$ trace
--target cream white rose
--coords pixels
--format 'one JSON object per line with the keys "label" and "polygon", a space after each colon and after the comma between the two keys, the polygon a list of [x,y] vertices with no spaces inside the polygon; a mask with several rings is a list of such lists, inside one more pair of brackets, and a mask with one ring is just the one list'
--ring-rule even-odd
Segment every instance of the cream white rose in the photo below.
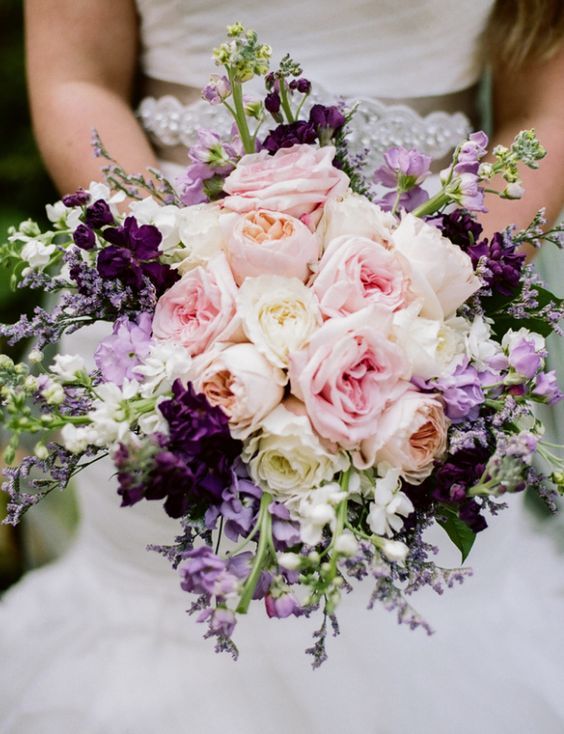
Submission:
{"label": "cream white rose", "polygon": [[422,308],[421,315],[433,319],[442,319],[454,314],[457,309],[474,293],[481,287],[481,282],[474,273],[471,258],[443,235],[437,228],[410,214],[406,214],[394,232],[392,239],[394,249],[404,255],[410,263],[413,274],[413,289],[422,299]]}
{"label": "cream white rose", "polygon": [[200,265],[205,264],[218,253],[225,250],[226,240],[229,229],[226,222],[237,217],[232,214],[225,214],[219,205],[213,204],[200,204],[180,209],[177,221],[178,233],[181,244],[175,254],[178,263],[173,266],[182,274]]}
{"label": "cream white rose", "polygon": [[333,239],[342,235],[366,237],[389,248],[393,230],[397,225],[397,221],[391,213],[383,211],[380,207],[372,203],[364,196],[350,192],[341,198],[328,201],[325,205],[323,215],[317,229],[317,233],[321,236],[325,247]]}
{"label": "cream white rose", "polygon": [[312,291],[296,278],[266,275],[255,278],[247,278],[242,285],[237,296],[237,308],[246,336],[273,365],[284,369],[288,364],[289,355],[302,347],[313,333],[321,326],[322,319],[318,303]]}
{"label": "cream white rose", "polygon": [[327,450],[313,430],[310,422],[305,413],[303,405],[295,399],[289,399],[266,416],[259,430],[245,442],[242,457],[244,462],[248,464],[249,473],[255,482],[282,501],[303,494],[324,483],[330,482],[337,473],[346,470],[349,464],[348,456],[343,452],[334,452]]}
{"label": "cream white rose", "polygon": [[217,350],[198,376],[193,381],[196,390],[204,394],[211,405],[218,406],[229,416],[230,431],[235,438],[244,439],[257,428],[266,415],[280,403],[283,397],[286,376],[280,369],[275,367],[250,343],[242,343],[229,346],[221,351]]}

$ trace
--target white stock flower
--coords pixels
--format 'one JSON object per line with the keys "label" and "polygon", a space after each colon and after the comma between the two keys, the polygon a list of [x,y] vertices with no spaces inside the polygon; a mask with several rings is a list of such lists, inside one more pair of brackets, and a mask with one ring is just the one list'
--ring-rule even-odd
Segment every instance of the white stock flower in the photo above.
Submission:
{"label": "white stock flower", "polygon": [[54,373],[60,376],[63,380],[71,382],[75,380],[77,373],[84,372],[86,371],[86,367],[84,359],[79,355],[62,354],[56,356],[50,369]]}
{"label": "white stock flower", "polygon": [[51,255],[55,252],[56,248],[53,244],[47,245],[39,240],[28,238],[20,253],[21,259],[28,263],[29,267],[24,270],[24,274],[30,270],[41,270],[49,263]]}
{"label": "white stock flower", "polygon": [[314,332],[321,326],[322,320],[318,304],[312,291],[297,278],[286,278],[279,276],[264,275],[256,278],[247,278],[239,290],[237,300],[238,310],[246,336],[272,364],[280,368],[287,367],[290,354],[300,349]]}
{"label": "white stock flower", "polygon": [[372,203],[364,196],[350,192],[343,197],[326,202],[323,215],[318,226],[317,231],[321,236],[325,248],[330,241],[337,237],[342,235],[366,237],[388,247],[394,229],[397,225],[396,219],[391,213],[383,211],[380,207]]}
{"label": "white stock flower", "polygon": [[389,468],[383,477],[376,479],[374,491],[374,501],[370,504],[367,522],[373,533],[377,535],[390,537],[404,526],[402,517],[406,517],[415,510],[412,502],[400,489],[400,473],[398,469]]}
{"label": "white stock flower", "polygon": [[351,557],[355,555],[358,551],[359,546],[357,541],[353,534],[349,531],[345,531],[336,538],[334,546],[337,552],[343,555]]}
{"label": "white stock flower", "polygon": [[189,375],[193,360],[182,346],[173,342],[156,341],[151,344],[150,353],[144,358],[143,363],[134,369],[134,373],[143,382],[140,386],[140,392],[143,397],[150,397],[156,394],[162,394],[170,389],[173,383],[177,378],[186,379]]}
{"label": "white stock flower", "polygon": [[110,207],[110,209],[115,217],[119,216],[119,211],[117,205],[121,203],[126,199],[126,195],[124,191],[119,191],[113,194],[108,186],[102,182],[92,181],[86,190],[91,196],[90,203],[94,203],[101,199],[107,202]]}
{"label": "white stock flower", "polygon": [[61,429],[60,434],[62,443],[65,448],[72,453],[82,453],[87,447],[93,443],[95,437],[90,426],[76,426],[72,424],[67,424]]}
{"label": "white stock flower", "polygon": [[277,406],[263,421],[258,431],[245,441],[241,459],[246,463],[253,481],[274,495],[277,499],[284,500],[304,494],[325,482],[331,481],[336,474],[348,468],[349,460],[345,453],[326,450],[313,430],[307,416],[293,411],[302,411],[303,405],[294,399],[290,399],[285,403]]}
{"label": "white stock flower", "polygon": [[94,408],[88,413],[88,417],[91,421],[92,444],[101,447],[106,447],[118,441],[123,441],[131,434],[127,405],[128,401],[139,395],[139,385],[136,381],[125,379],[121,388],[112,383],[104,383],[96,388],[98,399],[94,401]]}
{"label": "white stock flower", "polygon": [[41,391],[41,395],[49,405],[60,405],[64,401],[65,395],[63,387],[59,383],[49,380],[48,382]]}
{"label": "white stock flower", "polygon": [[61,201],[59,201],[54,204],[46,204],[46,215],[48,219],[60,229],[69,229],[74,232],[75,230],[81,222],[80,217],[82,213],[82,209],[79,207],[68,207]]}
{"label": "white stock flower", "polygon": [[227,223],[238,216],[231,213],[226,213],[215,203],[200,204],[180,209],[178,213],[177,224],[180,243],[177,249],[169,253],[174,256],[175,263],[173,265],[182,275],[198,266],[203,265],[220,252],[225,251],[228,230]]}
{"label": "white stock flower", "polygon": [[287,552],[279,554],[277,559],[279,566],[288,570],[293,571],[297,570],[300,566],[302,562],[301,556],[295,553]]}
{"label": "white stock flower", "polygon": [[403,565],[409,552],[408,546],[404,543],[400,541],[385,539],[380,546],[380,549],[384,556],[390,561]]}
{"label": "white stock flower", "polygon": [[303,543],[313,546],[321,542],[323,529],[328,525],[332,531],[336,528],[336,514],[335,509],[347,495],[337,482],[331,482],[306,492],[303,496],[290,501],[288,505],[300,526],[300,536]]}
{"label": "white stock flower", "polygon": [[491,330],[490,323],[479,314],[472,322],[468,333],[466,337],[466,344],[468,355],[478,370],[484,370],[488,368],[488,363],[502,352],[500,344],[491,338]]}
{"label": "white stock flower", "polygon": [[149,413],[144,414],[139,417],[137,423],[140,431],[146,435],[151,435],[155,433],[159,433],[167,435],[169,431],[168,423],[158,408],[158,403],[165,399],[164,397],[158,400],[153,411]]}
{"label": "white stock flower", "polygon": [[159,245],[159,250],[164,253],[168,254],[176,249],[179,243],[180,239],[178,228],[179,215],[182,210],[178,207],[174,205],[161,205],[150,196],[138,201],[132,202],[129,207],[130,211],[135,217],[139,224],[147,224],[154,225],[162,235],[162,239]]}

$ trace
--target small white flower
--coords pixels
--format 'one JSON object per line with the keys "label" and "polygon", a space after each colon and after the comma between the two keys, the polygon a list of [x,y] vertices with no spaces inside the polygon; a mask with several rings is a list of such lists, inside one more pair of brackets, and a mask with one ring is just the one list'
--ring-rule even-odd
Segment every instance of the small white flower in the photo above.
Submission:
{"label": "small white flower", "polygon": [[351,557],[355,555],[358,551],[358,543],[352,532],[346,531],[337,537],[334,547],[337,552],[343,555]]}
{"label": "small white flower", "polygon": [[183,347],[173,342],[153,342],[149,353],[144,359],[144,363],[134,369],[134,373],[142,381],[140,392],[143,397],[149,397],[169,391],[173,383],[177,378],[186,379],[192,366],[192,359]]}
{"label": "small white flower", "polygon": [[75,207],[67,207],[61,200],[52,205],[50,204],[46,205],[46,214],[48,219],[54,224],[57,229],[69,229],[74,232],[75,230],[81,222],[80,217],[82,212],[81,208]]}
{"label": "small white flower", "polygon": [[486,370],[488,367],[488,363],[502,351],[500,344],[491,338],[491,330],[490,321],[481,316],[476,316],[470,326],[470,329],[466,337],[466,345],[467,351],[475,367],[479,370]]}
{"label": "small white flower", "polygon": [[130,424],[127,407],[128,401],[139,395],[139,383],[126,379],[121,389],[117,385],[110,383],[105,383],[97,387],[97,392],[99,399],[94,402],[94,408],[88,413],[88,417],[92,422],[91,430],[93,439],[91,443],[100,447],[108,446],[117,441],[125,441],[130,435]]}
{"label": "small white flower", "polygon": [[217,204],[201,204],[179,209],[177,223],[179,238],[181,243],[174,252],[166,253],[174,257],[176,264],[173,265],[182,275],[196,267],[205,264],[216,255],[225,250],[229,225],[232,220],[237,218],[237,214],[225,213]]}
{"label": "small white flower", "polygon": [[63,380],[71,382],[75,380],[78,373],[87,371],[84,359],[79,355],[74,355],[66,354],[64,355],[57,355],[50,369],[54,373],[60,376]]}
{"label": "small white flower", "polygon": [[124,191],[119,191],[112,195],[110,188],[104,183],[93,181],[90,184],[87,190],[91,197],[91,204],[101,199],[107,202],[114,216],[118,216],[118,210],[117,205],[126,199],[126,195]]}
{"label": "small white flower", "polygon": [[155,433],[168,434],[168,423],[162,414],[158,409],[158,402],[153,412],[144,414],[138,418],[138,427],[141,432],[146,435],[151,435]]}
{"label": "small white flower", "polygon": [[507,184],[503,192],[503,196],[509,199],[518,199],[522,198],[525,192],[525,189],[520,181],[518,181],[511,183]]}
{"label": "small white flower", "polygon": [[29,239],[21,250],[20,255],[21,259],[28,263],[29,267],[26,271],[33,270],[41,270],[49,263],[51,255],[55,252],[56,247],[52,244],[48,246],[39,240],[33,239]]}
{"label": "small white flower", "polygon": [[93,443],[93,435],[90,427],[78,427],[72,424],[66,424],[61,430],[60,434],[63,446],[72,453],[82,453],[87,447]]}
{"label": "small white flower", "polygon": [[278,557],[278,565],[281,567],[291,571],[295,571],[300,567],[302,560],[298,554],[288,552],[286,553],[281,553]]}
{"label": "small white flower", "polygon": [[307,492],[298,499],[291,500],[287,503],[300,525],[300,536],[303,543],[313,546],[321,541],[323,528],[328,525],[334,532],[336,521],[335,508],[347,495],[336,482],[332,482]]}
{"label": "small white flower", "polygon": [[63,387],[58,383],[51,381],[42,389],[41,394],[42,396],[49,405],[60,405],[64,401],[65,395]]}
{"label": "small white flower", "polygon": [[404,543],[400,541],[389,540],[385,539],[380,547],[380,550],[389,561],[403,565],[409,552],[408,546]]}
{"label": "small white flower", "polygon": [[404,526],[402,517],[407,517],[414,509],[412,502],[400,489],[400,470],[389,468],[383,477],[376,480],[374,492],[374,502],[370,503],[369,513],[367,521],[373,533],[380,536],[384,535],[390,537]]}
{"label": "small white flower", "polygon": [[42,363],[44,356],[42,351],[34,349],[29,352],[28,357],[30,364],[37,364]]}

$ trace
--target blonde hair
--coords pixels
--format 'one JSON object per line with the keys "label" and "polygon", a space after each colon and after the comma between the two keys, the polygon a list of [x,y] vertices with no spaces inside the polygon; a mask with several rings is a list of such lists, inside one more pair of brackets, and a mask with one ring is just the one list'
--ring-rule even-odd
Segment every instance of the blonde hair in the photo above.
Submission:
{"label": "blonde hair", "polygon": [[494,66],[503,65],[515,69],[529,62],[543,61],[554,53],[564,39],[564,0],[496,0],[484,37],[485,49],[488,58]]}

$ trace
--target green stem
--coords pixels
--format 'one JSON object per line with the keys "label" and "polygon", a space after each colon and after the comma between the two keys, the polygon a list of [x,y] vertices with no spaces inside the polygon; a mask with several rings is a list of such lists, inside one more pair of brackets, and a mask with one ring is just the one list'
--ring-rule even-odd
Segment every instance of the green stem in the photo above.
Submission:
{"label": "green stem", "polygon": [[446,194],[444,190],[440,190],[437,194],[415,209],[412,214],[417,217],[425,217],[438,211],[450,201],[450,197]]}
{"label": "green stem", "polygon": [[[342,534],[344,528],[347,520],[348,497],[345,497],[339,504],[336,511],[336,525],[331,544],[331,555],[330,564],[331,568],[330,577],[333,579],[337,572],[337,562],[339,554],[334,551],[334,546],[338,537]],[[344,492],[348,492],[351,469],[350,468],[341,474],[340,483],[341,488]]]}
{"label": "green stem", "polygon": [[309,96],[309,92],[308,94],[305,94],[300,102],[296,111],[295,118],[296,120],[299,119],[300,114],[305,102]]}
{"label": "green stem", "polygon": [[232,94],[235,111],[235,120],[238,128],[245,153],[249,154],[255,152],[255,146],[250,133],[244,107],[242,87],[241,83],[234,80],[231,72],[228,68],[229,77],[232,89]]}
{"label": "green stem", "polygon": [[279,81],[280,96],[282,108],[286,116],[288,123],[294,122],[295,120],[289,101],[287,91],[287,87],[285,79],[281,78]]}
{"label": "green stem", "polygon": [[258,525],[260,529],[260,534],[255,559],[250,573],[244,585],[237,609],[237,612],[242,614],[247,613],[250,604],[264,564],[265,558],[270,548],[272,542],[271,533],[271,527],[272,523],[269,508],[272,498],[270,494],[266,492],[261,497],[259,512]]}

